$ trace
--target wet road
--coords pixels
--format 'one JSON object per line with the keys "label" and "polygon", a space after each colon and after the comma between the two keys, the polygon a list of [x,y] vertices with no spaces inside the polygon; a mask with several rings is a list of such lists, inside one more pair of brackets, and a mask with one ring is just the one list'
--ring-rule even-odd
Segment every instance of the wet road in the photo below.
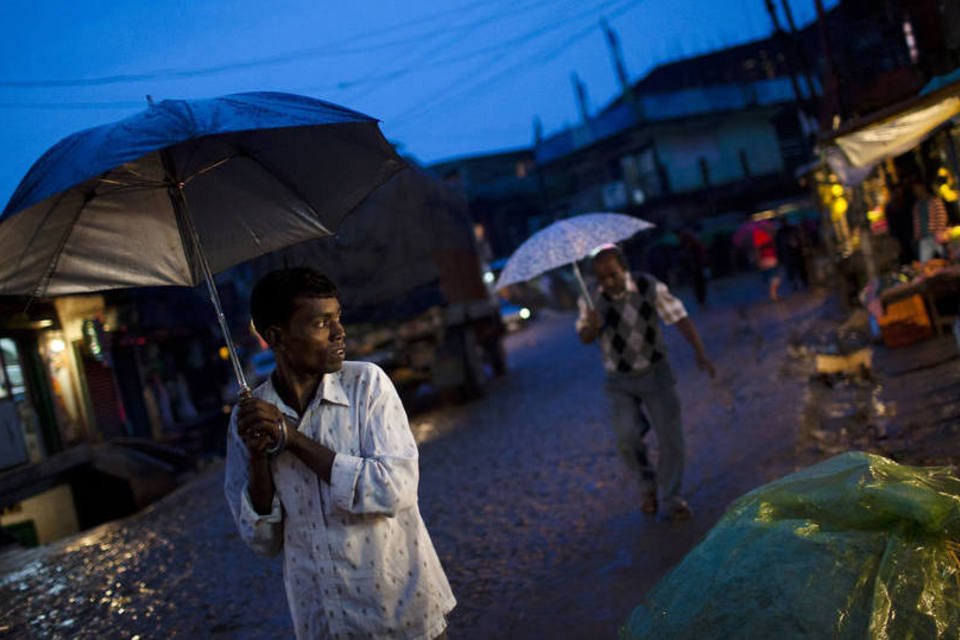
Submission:
{"label": "wet road", "polygon": [[[421,443],[421,509],[460,603],[451,617],[450,638],[612,638],[643,594],[701,538],[735,496],[793,469],[794,447],[803,409],[804,376],[784,364],[787,335],[816,317],[824,296],[801,293],[775,305],[758,299],[759,283],[753,278],[716,282],[711,295],[720,302],[694,316],[719,372],[715,383],[696,370],[691,351],[674,329],[666,332],[683,402],[688,455],[685,488],[696,517],[685,523],[662,522],[639,513],[639,491],[616,457],[601,387],[603,375],[597,350],[577,342],[570,314],[546,315],[508,339],[510,374],[492,383],[488,398],[466,405],[445,407],[413,417],[413,427]],[[0,558],[0,636],[51,638],[267,638],[291,636],[278,561],[257,559],[240,544],[222,498],[222,467],[216,464],[171,496],[131,519],[99,528],[42,549]]]}

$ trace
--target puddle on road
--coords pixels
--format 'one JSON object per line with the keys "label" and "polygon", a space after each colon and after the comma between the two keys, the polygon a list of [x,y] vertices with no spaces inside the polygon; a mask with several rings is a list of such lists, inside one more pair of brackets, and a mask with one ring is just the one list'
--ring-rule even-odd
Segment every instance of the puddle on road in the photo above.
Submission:
{"label": "puddle on road", "polygon": [[[865,367],[853,366],[847,370],[824,373],[817,371],[817,356],[822,344],[813,346],[791,345],[784,369],[792,375],[807,377],[797,448],[801,457],[809,461],[851,450],[861,450],[879,454],[906,464],[955,464],[960,458],[960,384],[957,380],[957,364],[948,359],[933,365],[919,375],[912,371],[909,377],[887,375]],[[848,348],[844,351],[852,356],[856,351]],[[952,381],[935,387],[934,382]]]}
{"label": "puddle on road", "polygon": [[853,449],[869,450],[876,439],[886,437],[889,419],[897,412],[894,404],[882,402],[883,386],[869,379],[853,378],[830,382],[817,378],[812,378],[805,391],[804,408],[798,445],[803,449],[811,449],[830,455]]}

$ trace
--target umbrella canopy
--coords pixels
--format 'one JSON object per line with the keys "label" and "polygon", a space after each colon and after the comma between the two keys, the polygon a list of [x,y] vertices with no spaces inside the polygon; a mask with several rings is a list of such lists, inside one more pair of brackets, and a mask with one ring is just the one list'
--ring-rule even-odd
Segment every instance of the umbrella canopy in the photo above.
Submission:
{"label": "umbrella canopy", "polygon": [[382,136],[374,119],[339,106],[306,97],[279,93],[246,93],[199,101],[166,100],[121,121],[72,134],[51,148],[30,169],[0,216],[0,294],[38,297],[134,286],[195,285],[204,280],[203,268],[191,241],[190,217],[209,267],[215,272],[281,247],[332,232],[345,215],[404,164]]}
{"label": "umbrella canopy", "polygon": [[46,296],[139,286],[207,284],[242,388],[246,386],[220,305],[212,273],[273,250],[333,232],[344,217],[405,164],[382,135],[375,119],[342,107],[303,96],[270,92],[236,94],[208,100],[167,100],[120,121],[72,134],[51,148],[30,169],[0,217],[0,295]]}
{"label": "umbrella canopy", "polygon": [[[586,257],[599,246],[625,240],[642,230],[653,228],[653,224],[644,220],[617,213],[588,213],[560,220],[542,229],[526,240],[508,260],[496,284],[497,289],[530,279],[552,269],[569,264],[576,266],[576,262]],[[586,295],[585,287],[577,269],[577,276]]]}

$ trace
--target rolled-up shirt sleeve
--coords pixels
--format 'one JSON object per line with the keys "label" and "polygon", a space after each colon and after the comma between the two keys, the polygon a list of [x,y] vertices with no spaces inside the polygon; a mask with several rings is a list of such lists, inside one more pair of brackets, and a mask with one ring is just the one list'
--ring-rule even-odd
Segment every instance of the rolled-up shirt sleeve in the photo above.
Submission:
{"label": "rolled-up shirt sleeve", "polygon": [[236,426],[236,410],[231,417],[227,440],[227,449],[225,479],[225,492],[228,505],[241,538],[252,550],[261,555],[272,556],[280,552],[283,545],[283,510],[278,495],[274,494],[271,512],[265,515],[257,513],[251,503],[248,490],[249,482],[249,454],[238,434]]}
{"label": "rolled-up shirt sleeve", "polygon": [[377,367],[368,387],[368,410],[362,415],[360,428],[361,444],[360,456],[336,452],[331,474],[331,491],[336,507],[352,513],[377,514],[392,516],[416,503],[419,475],[418,451],[401,401],[391,381],[382,370]]}
{"label": "rolled-up shirt sleeve", "polygon": [[682,301],[673,295],[664,283],[657,281],[655,290],[656,296],[655,304],[658,314],[665,325],[671,325],[687,317],[688,314]]}

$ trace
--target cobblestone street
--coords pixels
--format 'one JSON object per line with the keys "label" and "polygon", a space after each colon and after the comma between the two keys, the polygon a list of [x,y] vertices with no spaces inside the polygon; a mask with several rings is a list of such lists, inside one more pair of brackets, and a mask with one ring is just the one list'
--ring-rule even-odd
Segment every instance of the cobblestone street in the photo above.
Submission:
{"label": "cobblestone street", "polygon": [[[775,305],[761,299],[758,279],[742,278],[712,283],[712,307],[692,313],[719,372],[713,383],[695,368],[692,352],[675,329],[666,331],[684,408],[688,458],[684,488],[696,516],[686,523],[665,522],[641,514],[639,493],[614,451],[598,352],[577,342],[570,313],[546,314],[508,338],[509,374],[493,382],[485,399],[465,405],[440,407],[411,417],[421,448],[421,510],[460,603],[450,619],[450,638],[610,638],[645,592],[703,536],[735,496],[791,470],[806,381],[783,365],[789,332],[817,315],[826,295],[800,292]],[[222,496],[222,464],[214,464],[170,496],[131,519],[103,526],[44,548],[0,558],[1,636],[51,638],[267,638],[292,636],[278,561],[258,559],[239,542]]]}

